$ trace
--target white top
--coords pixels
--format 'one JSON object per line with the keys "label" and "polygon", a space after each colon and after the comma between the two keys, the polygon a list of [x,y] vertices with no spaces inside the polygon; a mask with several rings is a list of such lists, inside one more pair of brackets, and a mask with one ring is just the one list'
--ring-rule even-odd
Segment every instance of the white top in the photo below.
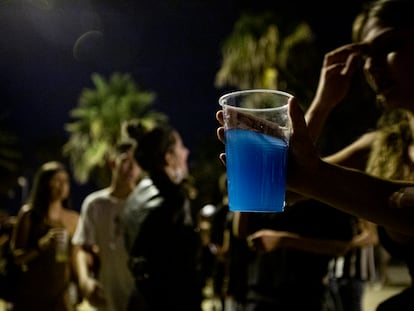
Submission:
{"label": "white top", "polygon": [[99,249],[100,266],[98,280],[101,284],[104,290],[107,304],[96,309],[100,311],[120,311],[127,310],[128,301],[131,292],[134,287],[134,279],[128,267],[128,255],[125,247],[123,226],[121,220],[125,201],[110,196],[108,188],[91,193],[87,196],[82,203],[80,219],[75,233],[72,240],[73,244],[82,245],[97,245]]}

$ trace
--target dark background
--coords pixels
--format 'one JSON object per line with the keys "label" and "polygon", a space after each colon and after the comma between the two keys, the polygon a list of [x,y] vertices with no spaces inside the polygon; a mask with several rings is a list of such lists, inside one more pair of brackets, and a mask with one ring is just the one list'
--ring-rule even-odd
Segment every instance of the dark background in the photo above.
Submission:
{"label": "dark background", "polygon": [[[0,0],[0,90],[2,121],[18,136],[24,155],[24,173],[30,176],[40,163],[43,151],[68,139],[63,125],[70,121],[69,111],[77,105],[78,98],[83,88],[92,87],[91,74],[96,72],[108,77],[114,71],[130,73],[140,87],[157,94],[154,109],[166,113],[182,135],[185,142],[192,151],[193,159],[206,145],[216,143],[215,132],[217,124],[214,116],[218,106],[218,97],[228,90],[214,88],[214,78],[221,64],[220,48],[223,41],[231,32],[235,21],[243,12],[258,13],[269,10],[288,18],[307,21],[315,31],[317,45],[322,54],[335,47],[351,41],[351,23],[364,1],[351,0],[335,1],[260,1],[202,0],[96,1],[58,0],[52,1],[30,0]],[[92,187],[79,186],[75,195],[76,204]]]}

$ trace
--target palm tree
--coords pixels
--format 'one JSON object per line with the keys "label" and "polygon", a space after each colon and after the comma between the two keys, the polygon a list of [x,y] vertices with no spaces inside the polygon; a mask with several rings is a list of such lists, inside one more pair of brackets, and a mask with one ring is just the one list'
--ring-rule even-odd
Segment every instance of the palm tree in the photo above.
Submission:
{"label": "palm tree", "polygon": [[151,92],[140,90],[129,74],[114,72],[108,80],[98,74],[93,74],[92,79],[95,89],[86,88],[82,91],[79,98],[78,106],[70,111],[70,116],[76,120],[66,125],[66,129],[70,136],[63,148],[64,155],[69,157],[75,179],[80,183],[87,183],[91,178],[92,173],[98,171],[97,180],[99,184],[108,182],[108,174],[102,174],[102,170],[106,171],[106,157],[118,141],[124,138],[121,133],[124,122],[133,119],[140,119],[147,126],[152,126],[155,122],[167,120],[167,116],[162,113],[152,110],[151,106],[155,98],[155,94]]}
{"label": "palm tree", "polygon": [[230,86],[240,89],[264,88],[271,89],[281,89],[292,92],[305,103],[313,96],[313,91],[319,72],[319,62],[312,61],[319,57],[314,42],[314,37],[310,28],[306,23],[293,21],[292,24],[286,25],[281,18],[268,13],[257,15],[242,15],[236,23],[233,31],[225,41],[222,47],[222,65],[216,75],[215,86],[220,87]]}
{"label": "palm tree", "polygon": [[[296,96],[305,111],[309,105],[317,86],[324,53],[317,46],[314,33],[307,23],[299,19],[294,19],[292,15],[280,16],[270,13],[254,15],[244,15],[239,18],[234,27],[233,31],[225,41],[222,47],[222,65],[216,75],[215,87],[235,87],[239,89],[264,88],[284,90]],[[354,77],[353,86],[343,104],[337,107],[326,124],[324,133],[321,135],[319,143],[323,153],[328,154],[339,149],[348,144],[368,129],[374,127],[379,114],[378,107],[375,103],[375,96],[369,88],[361,72],[356,72]],[[349,119],[353,119],[355,124],[350,128]],[[360,113],[355,116],[356,108]],[[357,116],[360,122],[356,121]]]}
{"label": "palm tree", "polygon": [[257,88],[275,88],[277,83],[276,58],[276,53],[277,49],[280,44],[279,31],[277,26],[269,23],[269,15],[259,17],[247,15],[243,15],[235,24],[233,32],[225,41],[222,48],[222,54],[223,56],[222,65],[216,76],[216,86],[221,87],[228,85],[234,86],[240,89]]}

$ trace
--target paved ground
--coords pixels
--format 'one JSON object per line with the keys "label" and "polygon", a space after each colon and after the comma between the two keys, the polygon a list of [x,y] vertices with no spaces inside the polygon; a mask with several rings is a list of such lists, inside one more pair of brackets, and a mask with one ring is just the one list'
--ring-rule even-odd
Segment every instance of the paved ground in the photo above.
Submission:
{"label": "paved ground", "polygon": [[[405,267],[396,266],[388,268],[388,279],[386,285],[380,287],[377,285],[367,285],[364,299],[363,304],[363,311],[375,311],[378,304],[382,301],[395,294],[399,292],[409,284],[409,278]],[[214,302],[210,300],[206,300],[203,306],[203,311],[221,311],[220,309],[214,308]],[[95,310],[85,302],[78,307],[77,311],[91,311]],[[0,311],[6,311],[6,309],[3,301],[0,300]]]}
{"label": "paved ground", "polygon": [[394,295],[400,292],[410,284],[410,280],[408,270],[405,266],[398,265],[392,266],[392,265],[387,267],[387,274],[386,276],[387,280],[385,286],[379,287],[375,285],[367,286],[365,295],[364,300],[364,307],[363,311],[375,311],[375,310],[379,303],[383,301],[389,297]]}
{"label": "paved ground", "polygon": [[379,303],[383,301],[389,297],[394,295],[399,292],[404,288],[406,288],[404,286],[394,285],[387,285],[380,289],[379,289],[374,286],[367,286],[366,293],[364,299],[363,307],[363,311],[375,311],[375,310]]}
{"label": "paved ground", "polygon": [[[401,291],[404,287],[399,285],[388,285],[381,288],[377,288],[374,286],[367,286],[367,290],[364,299],[364,307],[363,311],[375,311],[376,306],[382,301],[391,296]],[[206,301],[203,306],[203,311],[219,311],[221,310],[214,309],[211,301]],[[90,307],[87,303],[83,303],[78,307],[77,311],[93,311],[94,309]],[[0,311],[5,311],[4,302],[0,300]]]}

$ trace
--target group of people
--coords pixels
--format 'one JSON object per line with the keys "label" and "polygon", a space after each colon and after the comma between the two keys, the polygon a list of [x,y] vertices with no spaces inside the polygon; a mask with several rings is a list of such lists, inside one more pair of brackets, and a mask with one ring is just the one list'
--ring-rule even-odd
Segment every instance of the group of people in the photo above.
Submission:
{"label": "group of people", "polygon": [[[130,138],[118,144],[108,161],[111,172],[111,184],[90,194],[84,200],[79,213],[71,208],[69,171],[61,162],[53,161],[43,164],[36,174],[28,201],[18,213],[11,237],[11,248],[15,262],[20,269],[17,275],[16,294],[13,300],[13,310],[74,310],[83,298],[98,310],[163,310],[172,309],[193,311],[201,310],[202,281],[199,275],[199,260],[201,245],[198,234],[196,212],[191,205],[192,193],[186,181],[188,174],[187,158],[190,152],[184,145],[178,132],[168,124],[161,123],[150,129],[144,128],[141,123],[131,122],[127,127]],[[64,243],[65,256],[58,258],[58,248]]]}
{"label": "group of people", "polygon": [[[411,15],[413,11],[413,2],[406,0],[377,0],[358,16],[355,23],[356,42],[338,48],[326,54],[317,91],[314,100],[304,115],[295,98],[291,100],[289,112],[293,127],[289,150],[287,185],[289,191],[306,200],[311,199],[321,202],[353,216],[358,220],[363,220],[376,225],[380,243],[393,255],[401,259],[407,264],[411,277],[413,273],[413,233],[412,218],[414,213],[413,146],[413,115],[414,109],[412,98],[414,60],[412,56],[414,51],[414,24]],[[347,95],[354,75],[361,63],[368,82],[377,95],[378,100],[383,106],[384,111],[377,129],[364,135],[341,151],[322,159],[314,146],[330,113]],[[409,287],[397,295],[380,304],[377,310],[411,310],[414,305],[413,289]],[[251,238],[257,243],[269,250],[277,248],[281,241],[280,233],[274,230],[263,230],[255,233]],[[218,127],[218,137],[224,142],[224,128]],[[223,114],[221,110],[217,114],[218,121],[223,124]],[[225,154],[220,157],[225,164]]]}
{"label": "group of people", "polygon": [[[229,272],[228,294],[236,296],[237,311],[287,310],[360,311],[363,288],[357,284],[346,296],[336,293],[343,301],[330,305],[326,295],[326,278],[330,259],[379,242],[393,255],[405,261],[412,276],[414,270],[413,227],[414,205],[413,101],[411,92],[414,88],[414,35],[413,2],[409,0],[376,0],[354,20],[355,42],[338,48],[325,55],[319,83],[314,99],[304,115],[295,98],[289,102],[289,113],[293,128],[289,149],[287,187],[290,194],[286,212],[278,214],[229,213],[227,200],[221,202],[224,211],[221,230],[215,240],[221,251],[235,253]],[[198,230],[197,209],[192,206],[193,190],[187,179],[189,174],[187,160],[189,153],[178,131],[168,124],[159,124],[149,130],[139,123],[131,122],[126,127],[129,138],[118,145],[108,161],[112,175],[110,186],[86,196],[79,214],[71,207],[69,170],[59,162],[48,162],[41,166],[35,177],[28,201],[19,211],[13,229],[11,245],[15,262],[20,268],[17,291],[12,310],[74,310],[82,298],[100,310],[173,310],[194,311],[201,310],[203,280],[201,270],[202,245]],[[377,129],[363,135],[352,144],[332,155],[321,158],[315,145],[331,112],[348,94],[354,74],[360,69],[361,62],[368,82],[383,105],[384,113]],[[381,304],[377,310],[413,310],[414,294],[411,287]],[[220,124],[217,130],[218,138],[225,144],[222,111],[218,111],[216,117]],[[58,245],[66,239],[66,257],[56,257]],[[346,219],[343,229],[336,221]],[[225,165],[225,153],[219,156]]]}

